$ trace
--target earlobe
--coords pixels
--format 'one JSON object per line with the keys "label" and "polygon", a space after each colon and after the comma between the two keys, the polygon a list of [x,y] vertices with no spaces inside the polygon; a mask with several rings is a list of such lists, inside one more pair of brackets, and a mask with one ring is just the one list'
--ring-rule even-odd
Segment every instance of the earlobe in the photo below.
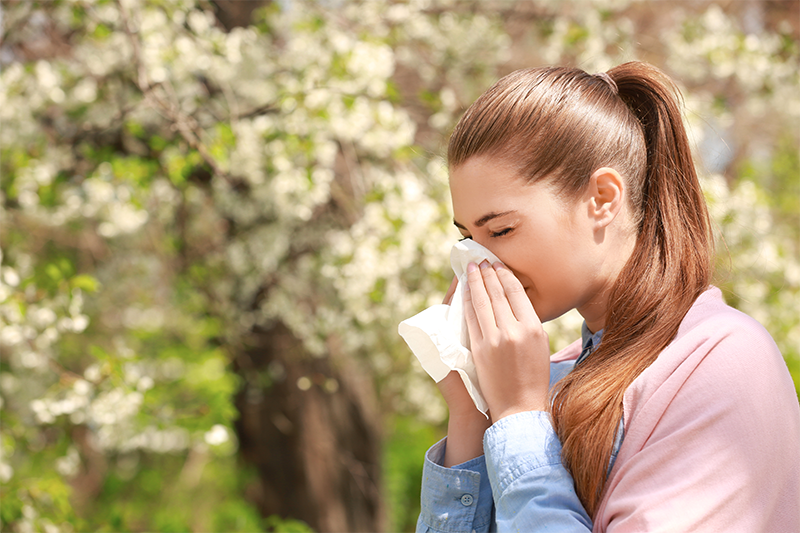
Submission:
{"label": "earlobe", "polygon": [[615,169],[608,167],[602,167],[594,172],[590,178],[590,192],[591,196],[590,207],[590,215],[594,220],[598,229],[606,227],[615,219],[622,209],[625,192],[625,184],[620,174]]}

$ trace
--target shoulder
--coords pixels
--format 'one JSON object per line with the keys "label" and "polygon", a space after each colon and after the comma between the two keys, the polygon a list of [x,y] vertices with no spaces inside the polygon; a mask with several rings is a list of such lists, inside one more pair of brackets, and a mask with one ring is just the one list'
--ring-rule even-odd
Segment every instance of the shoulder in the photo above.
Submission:
{"label": "shoulder", "polygon": [[724,301],[720,289],[712,287],[700,296],[684,318],[675,338],[667,347],[652,366],[653,374],[669,374],[685,366],[693,373],[701,368],[725,375],[726,370],[770,370],[788,376],[788,372],[779,349],[764,326],[748,315],[727,305]]}
{"label": "shoulder", "polygon": [[[704,523],[716,530],[767,531],[795,530],[800,514],[795,510],[800,491],[800,407],[794,385],[779,350],[761,323],[725,304],[718,289],[712,288],[700,297],[685,318],[674,340],[630,386],[624,395],[624,439],[609,480],[609,486],[600,523],[630,519],[640,525],[636,530],[648,530],[652,524],[675,524],[674,530],[708,530],[697,526]],[[675,505],[682,507],[682,513],[675,514]]]}
{"label": "shoulder", "polygon": [[712,287],[700,297],[686,316],[675,339],[643,373],[634,381],[625,394],[625,420],[659,424],[669,419],[680,427],[694,420],[727,420],[725,426],[734,430],[730,437],[741,431],[763,435],[771,433],[778,424],[800,435],[800,409],[794,384],[779,349],[765,328],[753,318],[725,304],[718,289]]}
{"label": "shoulder", "polygon": [[733,339],[739,342],[765,344],[777,351],[777,347],[768,332],[758,321],[746,314],[729,306],[724,302],[721,291],[715,287],[711,287],[700,296],[683,319],[673,344],[682,342],[687,338],[697,339],[704,338],[721,340],[728,339]]}
{"label": "shoulder", "polygon": [[684,318],[677,333],[676,340],[688,335],[703,335],[712,336],[720,334],[727,336],[732,333],[739,332],[742,336],[754,333],[762,335],[767,333],[761,324],[748,315],[726,304],[720,290],[715,287],[711,287],[699,296]]}

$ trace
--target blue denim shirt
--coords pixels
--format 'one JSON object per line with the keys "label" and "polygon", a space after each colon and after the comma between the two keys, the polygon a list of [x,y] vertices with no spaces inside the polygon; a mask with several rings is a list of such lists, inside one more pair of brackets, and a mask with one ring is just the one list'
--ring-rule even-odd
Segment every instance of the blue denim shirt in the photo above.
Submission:
{"label": "blue denim shirt", "polygon": [[[533,411],[515,414],[493,424],[484,435],[484,455],[451,468],[442,467],[447,438],[435,444],[426,454],[421,495],[421,511],[417,524],[417,532],[551,531],[555,532],[592,531],[592,522],[575,493],[572,477],[561,462],[561,446],[546,412]],[[582,331],[583,350],[576,363],[570,362],[551,363],[550,388],[597,347],[601,339],[602,330],[594,334],[584,325]],[[612,465],[622,440],[622,426],[612,456]]]}

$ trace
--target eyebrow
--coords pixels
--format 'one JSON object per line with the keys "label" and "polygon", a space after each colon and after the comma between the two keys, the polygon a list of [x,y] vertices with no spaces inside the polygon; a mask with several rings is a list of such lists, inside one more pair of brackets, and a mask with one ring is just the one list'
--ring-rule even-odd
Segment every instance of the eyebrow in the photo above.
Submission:
{"label": "eyebrow", "polygon": [[[490,221],[496,218],[511,214],[516,212],[512,210],[498,213],[494,212],[490,213],[475,221],[474,225],[477,227],[482,227]],[[453,222],[456,227],[464,230],[468,229],[454,219]]]}

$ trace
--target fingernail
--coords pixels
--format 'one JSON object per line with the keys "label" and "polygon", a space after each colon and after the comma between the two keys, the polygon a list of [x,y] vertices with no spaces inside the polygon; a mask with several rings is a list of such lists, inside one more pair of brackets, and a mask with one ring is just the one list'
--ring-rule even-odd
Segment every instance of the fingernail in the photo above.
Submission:
{"label": "fingernail", "polygon": [[467,272],[469,273],[473,272],[477,270],[477,265],[476,267],[475,263],[470,262],[467,267]]}
{"label": "fingernail", "polygon": [[489,267],[490,266],[488,261],[487,260],[483,260],[480,264],[480,268],[483,269],[485,269]]}
{"label": "fingernail", "polygon": [[497,271],[501,270],[504,267],[502,263],[500,262],[496,262],[491,266]]}

